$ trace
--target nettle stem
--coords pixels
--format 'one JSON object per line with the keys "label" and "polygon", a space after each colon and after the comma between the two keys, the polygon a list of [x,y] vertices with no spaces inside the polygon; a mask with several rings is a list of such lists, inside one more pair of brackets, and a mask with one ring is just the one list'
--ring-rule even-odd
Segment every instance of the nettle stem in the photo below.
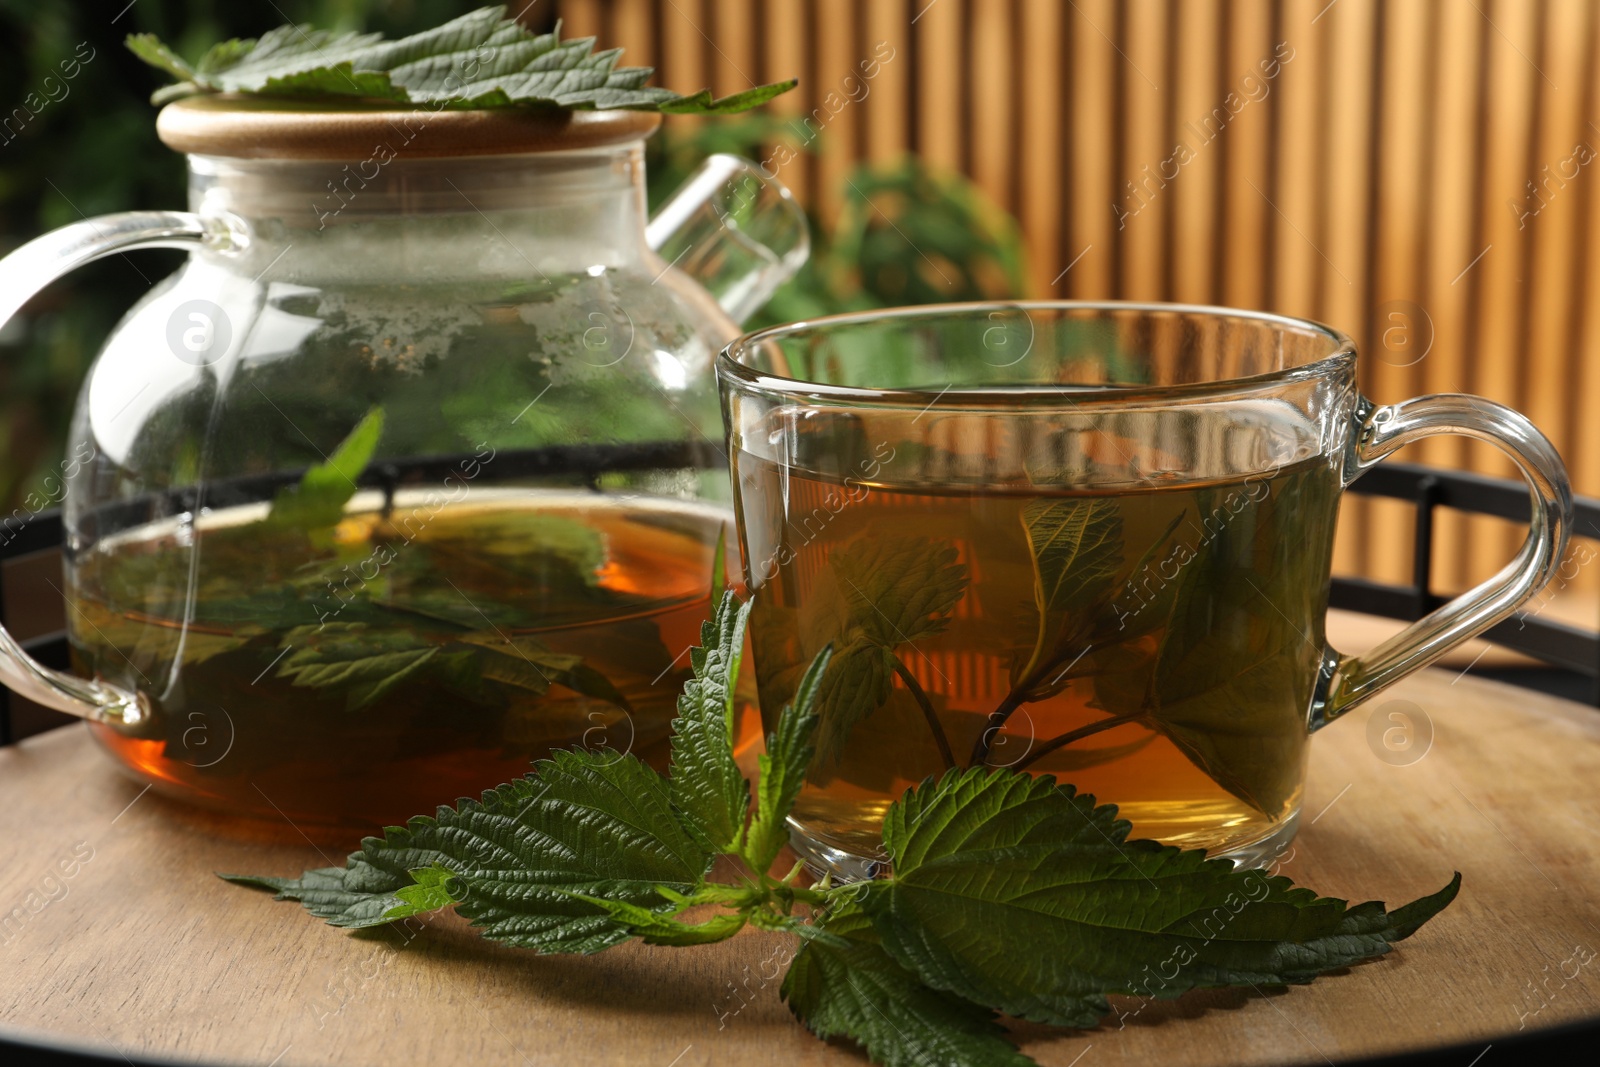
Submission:
{"label": "nettle stem", "polygon": [[1043,756],[1064,746],[1103,731],[1111,729],[1137,721],[1143,712],[1134,712],[1115,716],[1111,718],[1091,723],[1053,738],[1034,749],[1025,758],[1010,766],[1014,770],[1022,770]]}
{"label": "nettle stem", "polygon": [[1031,686],[1032,673],[1011,690],[1003,700],[989,715],[984,728],[975,742],[969,758],[969,768],[985,764],[989,753],[993,736],[999,731],[1012,713],[1023,703],[1026,689]]}
{"label": "nettle stem", "polygon": [[1002,701],[988,716],[984,728],[974,743],[969,759],[968,767],[980,766],[986,763],[994,737],[1019,706],[1033,702],[1027,694],[1033,690],[1065,661],[1064,673],[1085,657],[1118,643],[1114,638],[1085,645],[1069,662],[1065,654],[1057,655],[1034,668],[1015,684]]}
{"label": "nettle stem", "polygon": [[920,707],[926,720],[947,769],[956,768],[956,763],[951,746],[929,698],[926,692],[897,655],[891,654],[893,668]]}

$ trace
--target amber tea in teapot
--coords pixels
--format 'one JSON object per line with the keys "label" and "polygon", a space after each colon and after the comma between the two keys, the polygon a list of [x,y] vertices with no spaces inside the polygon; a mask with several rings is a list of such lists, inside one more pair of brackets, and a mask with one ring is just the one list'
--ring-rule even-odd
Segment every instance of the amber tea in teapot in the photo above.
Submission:
{"label": "amber tea in teapot", "polygon": [[[707,616],[712,556],[725,513],[695,503],[614,504],[592,494],[479,490],[459,503],[429,506],[420,492],[400,493],[388,511],[353,507],[318,545],[300,528],[275,526],[250,506],[214,513],[194,531],[170,522],[107,539],[73,563],[74,652],[88,674],[137,673],[151,698],[153,735],[137,737],[99,726],[102,742],[137,769],[229,808],[276,807],[296,823],[321,824],[334,811],[351,823],[379,825],[482,788],[485,776],[515,777],[555,747],[608,747],[664,763],[664,743],[687,667],[683,654]],[[196,574],[175,539],[196,536],[203,542]]]}

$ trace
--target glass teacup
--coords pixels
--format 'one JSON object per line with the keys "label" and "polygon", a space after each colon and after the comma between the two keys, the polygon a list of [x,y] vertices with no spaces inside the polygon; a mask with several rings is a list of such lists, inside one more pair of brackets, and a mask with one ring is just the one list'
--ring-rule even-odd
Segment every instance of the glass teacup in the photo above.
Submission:
{"label": "glass teacup", "polygon": [[[1521,414],[1479,398],[1443,394],[1377,407],[1355,390],[1356,351],[1348,338],[1316,323],[1260,313],[1160,304],[1036,302],[942,306],[840,316],[756,332],[727,347],[718,364],[746,580],[752,592],[751,649],[764,725],[769,731],[807,664],[828,644],[834,653],[819,699],[818,751],[791,822],[795,846],[811,863],[851,878],[876,870],[881,816],[904,789],[954,766],[997,765],[1052,775],[1119,807],[1136,835],[1256,863],[1295,834],[1311,732],[1508,615],[1549,580],[1563,550],[1571,515],[1570,486],[1554,448]],[[1333,539],[1341,490],[1371,465],[1409,442],[1447,432],[1494,442],[1514,460],[1531,487],[1531,530],[1507,568],[1362,657],[1342,656],[1323,639]]]}

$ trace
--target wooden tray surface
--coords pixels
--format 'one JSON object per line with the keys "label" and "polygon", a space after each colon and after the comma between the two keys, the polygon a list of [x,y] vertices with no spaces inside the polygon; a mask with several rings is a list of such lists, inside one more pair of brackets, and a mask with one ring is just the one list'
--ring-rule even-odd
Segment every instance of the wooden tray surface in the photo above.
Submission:
{"label": "wooden tray surface", "polygon": [[[161,799],[118,775],[83,730],[68,727],[0,751],[0,804],[8,846],[0,878],[1,1036],[35,1036],[132,1057],[257,1064],[622,1064],[661,1067],[754,1063],[813,1065],[864,1063],[852,1049],[819,1043],[796,1024],[777,996],[777,979],[793,939],[749,930],[720,945],[676,949],[627,946],[592,957],[542,957],[485,943],[454,916],[437,917],[415,932],[356,936],[317,923],[296,906],[220,882],[212,871],[288,874],[342,859],[342,849],[315,849],[288,826],[276,841]],[[1019,1026],[1026,1050],[1046,1065],[1309,1063],[1467,1041],[1600,1016],[1600,784],[1600,714],[1582,706],[1445,671],[1429,671],[1397,687],[1317,736],[1300,835],[1280,869],[1325,894],[1398,903],[1438,888],[1459,868],[1465,882],[1458,902],[1387,957],[1285,992],[1203,992],[1164,1002],[1121,1001],[1126,1017],[1085,1033]],[[1368,738],[1402,725],[1394,713],[1432,724],[1432,746],[1409,763]]]}

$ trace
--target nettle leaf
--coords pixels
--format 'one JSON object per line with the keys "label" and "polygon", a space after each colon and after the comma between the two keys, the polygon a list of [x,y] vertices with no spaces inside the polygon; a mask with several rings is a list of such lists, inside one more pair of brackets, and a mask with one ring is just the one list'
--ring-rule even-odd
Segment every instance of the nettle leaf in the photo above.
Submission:
{"label": "nettle leaf", "polygon": [[[255,40],[231,39],[211,46],[198,62],[196,69],[202,74],[209,74],[236,64],[258,44]],[[128,46],[132,49],[134,38],[154,40],[154,35],[144,34],[142,35],[130,35]],[[191,78],[194,71],[189,71],[185,78]]]}
{"label": "nettle leaf", "polygon": [[427,914],[459,903],[464,891],[459,881],[450,870],[440,867],[430,867],[409,872],[414,883],[395,890],[395,895],[403,903],[384,914],[386,918],[393,920],[417,914]]}
{"label": "nettle leaf", "polygon": [[862,1047],[874,1062],[890,1067],[926,1067],[950,1064],[980,1067],[1027,1067],[1035,1062],[1017,1051],[1006,1039],[993,1011],[951,994],[932,989],[885,952],[869,918],[855,905],[846,905],[829,914],[818,933],[813,933],[796,953],[779,992],[797,1018],[819,1038],[848,1037]]}
{"label": "nettle leaf", "polygon": [[726,540],[727,530],[725,525],[719,527],[718,536],[713,556],[710,595],[710,603],[713,609],[722,602],[726,587],[727,569],[726,550]]}
{"label": "nettle leaf", "polygon": [[148,64],[168,74],[180,83],[192,81],[196,75],[196,70],[153,34],[132,34],[126,40],[126,46],[134,55]]}
{"label": "nettle leaf", "polygon": [[609,561],[605,534],[594,527],[570,518],[535,510],[492,513],[475,516],[471,529],[454,541],[477,558],[476,565],[500,572],[511,580],[532,577],[546,582],[559,573],[562,580],[575,580],[588,588],[600,583],[600,572]]}
{"label": "nettle leaf", "polygon": [[895,648],[942,633],[969,586],[968,567],[958,562],[958,548],[947,542],[923,537],[885,539],[863,538],[835,554],[830,560],[830,587],[819,587],[808,628],[816,630],[831,620],[838,638],[830,669],[822,681],[817,703],[820,719],[817,773],[825,779],[841,758],[854,728],[888,702],[898,661]]}
{"label": "nettle leaf", "polygon": [[462,636],[457,640],[476,649],[481,678],[540,695],[547,692],[551,684],[560,684],[583,695],[605,700],[631,713],[632,708],[626,697],[600,672],[585,664],[578,654],[552,652],[538,639],[525,635],[506,637],[498,633],[479,632]]}
{"label": "nettle leaf", "polygon": [[[1238,655],[1222,656],[1213,648],[1209,659],[1203,646],[1189,656],[1164,659],[1157,676],[1167,675],[1167,688],[1158,680],[1156,690],[1164,695],[1148,714],[1148,721],[1219,785],[1261,812],[1277,816],[1292,797],[1301,779],[1306,741],[1302,709],[1310,702],[1305,683],[1315,674],[1289,644],[1302,638],[1267,627],[1267,639],[1252,640],[1248,660],[1242,664]],[[1194,669],[1186,675],[1171,675],[1187,662]],[[1231,668],[1224,674],[1217,666]]]}
{"label": "nettle leaf", "polygon": [[1110,616],[1101,623],[1101,629],[1126,643],[1158,630],[1166,625],[1171,612],[1172,599],[1180,583],[1169,579],[1155,568],[1158,563],[1166,562],[1181,568],[1194,558],[1193,548],[1176,540],[1174,536],[1183,526],[1189,512],[1185,509],[1175,515],[1159,538],[1151,543],[1129,570],[1112,598]]}
{"label": "nettle leaf", "polygon": [[1121,539],[1123,524],[1117,504],[1107,499],[1033,500],[1024,507],[1020,518],[1028,539],[1034,571],[1034,597],[1039,623],[1032,655],[1016,674],[1017,684],[1030,679],[1062,659],[1075,656],[1084,649],[1072,649],[1108,611],[1108,602],[1115,589],[1116,572],[1122,563]]}
{"label": "nettle leaf", "polygon": [[381,408],[373,407],[324,461],[309,468],[297,485],[278,491],[265,522],[274,527],[294,527],[309,529],[335,525],[343,518],[345,505],[357,491],[356,481],[374,454],[383,429],[384,416]]}
{"label": "nettle leaf", "polygon": [[[1173,537],[1189,516],[1189,509],[1185,509],[1173,516],[1160,537],[1152,541],[1130,568],[1114,600],[1119,601],[1129,593],[1138,596],[1141,585],[1160,584],[1160,591],[1151,599],[1160,605],[1166,605],[1161,593],[1174,588],[1174,583],[1154,569],[1158,560],[1165,560],[1180,566],[1194,557],[1194,551],[1185,545],[1180,551],[1174,545]],[[1127,623],[1118,618],[1118,630],[1128,630]],[[1129,605],[1126,614],[1135,614],[1139,605]],[[1165,613],[1158,607],[1154,615],[1165,619]]]}
{"label": "nettle leaf", "polygon": [[[881,706],[847,733],[851,746],[863,752],[895,752],[895,760],[856,760],[850,768],[848,781],[851,788],[893,796],[904,790],[906,781],[942,773],[948,766],[927,723],[926,713],[917,700],[905,688],[893,688]],[[936,716],[954,736],[967,736],[980,730],[981,716],[951,709],[948,697],[936,692],[927,695]],[[810,771],[808,782],[815,786],[826,786],[834,780],[839,765],[818,758]],[[997,758],[996,765],[1010,766]],[[819,748],[822,734],[818,732]]]}
{"label": "nettle leaf", "polygon": [[1108,1011],[1107,993],[1168,997],[1196,987],[1306,983],[1318,975],[1386,952],[1455,898],[1459,874],[1441,891],[1390,913],[1377,901],[1349,907],[1257,870],[1235,870],[1230,862],[1146,841],[1126,841],[1129,824],[1053,779],[978,768],[926,783],[894,803],[885,819],[885,843],[894,861],[894,880],[863,900],[888,953],[928,984],[1015,1016],[1068,1026],[1091,1027]]}
{"label": "nettle leaf", "polygon": [[849,607],[852,620],[874,643],[890,648],[941,633],[948,624],[948,616],[965,594],[969,583],[968,567],[958,562],[958,549],[947,542],[922,538],[879,539],[868,537],[854,543],[831,558],[831,567]]}
{"label": "nettle leaf", "polygon": [[829,664],[831,649],[825,648],[813,661],[800,683],[792,702],[781,710],[776,730],[767,737],[766,752],[758,757],[759,776],[756,809],[748,829],[743,853],[753,871],[766,872],[788,839],[787,818],[803,786],[807,770],[815,753],[814,736],[819,718],[815,708],[821,683]]}
{"label": "nettle leaf", "polygon": [[483,678],[540,695],[546,693],[558,674],[581,663],[581,657],[551,654],[547,649],[525,650],[509,642],[502,642],[494,635],[481,634],[463,638],[463,643],[471,644],[481,650],[481,673]]}
{"label": "nettle leaf", "polygon": [[348,711],[368,707],[402,683],[430,666],[458,674],[467,663],[465,653],[445,654],[442,646],[408,630],[372,627],[367,624],[331,622],[318,626],[306,625],[286,632],[281,646],[295,649],[280,661],[276,676],[290,680],[293,685],[346,690]]}
{"label": "nettle leaf", "polygon": [[702,624],[701,645],[690,651],[694,677],[688,681],[679,700],[671,744],[670,777],[673,804],[683,813],[691,833],[706,849],[716,852],[732,850],[743,830],[749,803],[749,786],[733,757],[735,690],[751,604],[740,604],[737,595],[729,590],[717,606],[714,619]]}
{"label": "nettle leaf", "polygon": [[656,109],[665,114],[689,114],[724,115],[744,112],[762,105],[798,86],[798,79],[790,79],[785,81],[757,86],[719,98],[714,98],[708,89],[659,103]]}
{"label": "nettle leaf", "polygon": [[303,26],[281,26],[256,39],[218,43],[192,69],[152,34],[130,35],[126,45],[141,59],[174,77],[178,83],[155,93],[155,103],[195,94],[226,92],[272,97],[340,99],[352,102],[483,108],[536,105],[578,109],[616,108],[699,114],[725,114],[755,107],[794,87],[795,81],[759,86],[717,100],[706,90],[687,96],[645,85],[652,68],[619,68],[620,49],[593,52],[594,38],[561,41],[559,23],[551,34],[535,35],[510,18],[502,5],[472,11],[440,26],[400,40],[384,40],[380,34],[340,33]]}
{"label": "nettle leaf", "polygon": [[485,792],[480,802],[466,799],[366,840],[342,872],[337,868],[308,871],[299,881],[228,876],[238,882],[273,889],[281,899],[301,900],[311,912],[345,927],[375,926],[414,913],[422,906],[451,903],[490,939],[547,952],[595,952],[628,939],[633,928],[594,900],[633,905],[648,911],[675,911],[678,906],[661,892],[693,892],[710,866],[711,855],[687,834],[670,804],[666,780],[635,757],[608,750],[570,750],[537,764],[535,773]]}
{"label": "nettle leaf", "polygon": [[1279,559],[1256,559],[1257,580],[1238,580],[1242,557],[1259,539],[1246,522],[1270,522],[1272,511],[1286,502],[1262,501],[1253,515],[1241,513],[1211,532],[1171,587],[1167,631],[1153,675],[1147,721],[1224,789],[1267,814],[1280,815],[1300,782],[1305,744],[1304,712],[1322,653],[1290,622],[1291,617],[1309,619],[1320,609],[1309,603],[1291,603],[1288,598],[1317,596],[1323,583],[1301,572],[1301,562],[1312,555],[1295,546],[1284,553],[1277,545],[1255,546],[1258,555],[1283,553]]}
{"label": "nettle leaf", "polygon": [[220,878],[235,884],[272,891],[276,900],[300,902],[313,915],[337,927],[360,928],[382,925],[402,916],[390,914],[409,906],[397,893],[416,882],[409,875],[378,871],[365,864],[360,852],[350,855],[345,868],[334,867],[306,870],[299,879],[221,873]]}
{"label": "nettle leaf", "polygon": [[841,648],[832,658],[829,672],[822,680],[817,703],[821,725],[817,737],[817,749],[821,756],[818,773],[826,774],[841,761],[847,743],[857,725],[884,705],[892,692],[893,652],[870,640],[859,637]]}
{"label": "nettle leaf", "polygon": [[403,683],[418,681],[425,675],[471,690],[484,681],[542,696],[556,683],[583,695],[606,701],[631,714],[631,703],[603,674],[584,663],[580,655],[553,652],[529,634],[506,638],[499,631],[431,634],[395,625],[387,618],[381,623],[337,621],[297,627],[284,634],[280,647],[294,650],[281,659],[276,674],[299,686],[344,689],[349,711],[371,706]]}

